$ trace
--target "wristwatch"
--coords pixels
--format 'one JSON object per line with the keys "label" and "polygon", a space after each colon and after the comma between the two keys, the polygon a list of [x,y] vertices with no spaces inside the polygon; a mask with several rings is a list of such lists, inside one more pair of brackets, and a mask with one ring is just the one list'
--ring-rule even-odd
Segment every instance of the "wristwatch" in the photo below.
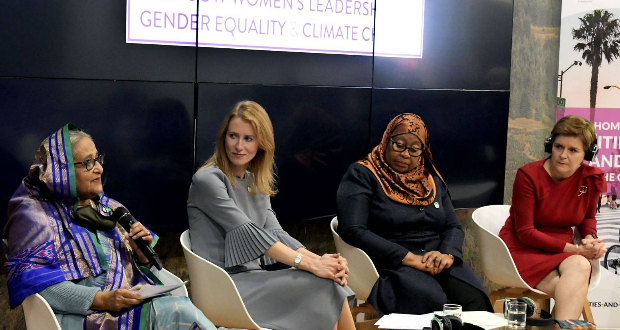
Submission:
{"label": "wristwatch", "polygon": [[294,260],[294,264],[293,267],[295,268],[299,268],[299,265],[301,261],[302,257],[302,253],[299,253]]}

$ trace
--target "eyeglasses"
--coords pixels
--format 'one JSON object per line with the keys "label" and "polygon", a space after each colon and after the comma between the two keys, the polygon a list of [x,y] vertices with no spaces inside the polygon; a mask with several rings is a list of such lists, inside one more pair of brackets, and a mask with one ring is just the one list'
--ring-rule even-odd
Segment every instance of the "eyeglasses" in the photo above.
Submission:
{"label": "eyeglasses", "polygon": [[93,169],[95,165],[95,162],[99,162],[102,166],[104,163],[104,154],[99,154],[99,156],[94,159],[87,159],[81,162],[75,162],[74,165],[78,165],[82,164],[85,165],[86,170],[89,171]]}
{"label": "eyeglasses", "polygon": [[410,156],[415,157],[419,157],[422,153],[422,149],[417,148],[407,147],[399,142],[395,141],[391,138],[390,139],[392,147],[392,150],[396,152],[401,153],[406,150],[407,150]]}

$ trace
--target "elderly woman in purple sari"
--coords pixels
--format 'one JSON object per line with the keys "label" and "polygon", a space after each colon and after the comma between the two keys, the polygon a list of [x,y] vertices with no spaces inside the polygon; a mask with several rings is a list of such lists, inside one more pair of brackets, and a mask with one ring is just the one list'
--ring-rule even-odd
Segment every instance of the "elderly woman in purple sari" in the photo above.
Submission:
{"label": "elderly woman in purple sari", "polygon": [[45,298],[52,308],[63,330],[82,329],[215,329],[212,323],[185,297],[164,296],[149,300],[141,300],[134,289],[139,286],[160,284],[157,270],[136,245],[135,241],[141,240],[153,246],[158,238],[139,222],[135,222],[128,232],[119,225],[111,215],[121,204],[105,195],[102,187],[103,155],[99,154],[91,137],[70,123],[42,141],[28,173],[9,202],[9,218],[3,232],[3,246],[6,256],[7,282],[11,307],[16,308],[28,296],[38,293]]}

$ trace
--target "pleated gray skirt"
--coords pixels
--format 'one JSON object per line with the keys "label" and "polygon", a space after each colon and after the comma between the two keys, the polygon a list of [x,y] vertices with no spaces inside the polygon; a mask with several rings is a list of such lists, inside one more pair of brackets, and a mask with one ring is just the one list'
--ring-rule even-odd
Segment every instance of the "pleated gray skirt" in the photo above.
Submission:
{"label": "pleated gray skirt", "polygon": [[349,305],[352,309],[355,296],[348,286],[343,287],[332,280],[321,278],[305,271],[292,268],[283,270],[271,271],[258,270],[232,274],[231,276],[250,315],[259,326],[276,330],[332,330],[340,316],[345,299],[348,299]]}

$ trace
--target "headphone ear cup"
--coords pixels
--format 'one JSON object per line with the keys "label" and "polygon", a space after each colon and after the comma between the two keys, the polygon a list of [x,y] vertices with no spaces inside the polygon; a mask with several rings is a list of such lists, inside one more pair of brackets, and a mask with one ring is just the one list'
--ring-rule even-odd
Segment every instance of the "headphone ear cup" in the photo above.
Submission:
{"label": "headphone ear cup", "polygon": [[444,324],[443,317],[438,315],[434,315],[433,319],[431,321],[431,330],[443,330],[445,329]]}
{"label": "headphone ear cup", "polygon": [[550,136],[546,138],[544,142],[544,151],[547,153],[552,153],[552,146],[553,144],[552,137]]}
{"label": "headphone ear cup", "polygon": [[450,329],[453,330],[462,330],[463,327],[461,318],[457,317],[459,316],[452,315],[448,315],[444,317],[444,318],[446,322],[450,322]]}
{"label": "headphone ear cup", "polygon": [[537,306],[535,302],[530,298],[528,297],[523,297],[516,299],[520,302],[524,302],[526,305],[526,315],[527,317],[531,317],[535,314],[537,310]]}
{"label": "headphone ear cup", "polygon": [[444,327],[444,330],[452,330],[452,323],[449,318],[449,315],[447,318],[445,315],[442,319]]}
{"label": "headphone ear cup", "polygon": [[588,161],[592,161],[596,156],[596,153],[597,155],[599,149],[597,141],[597,137],[595,137],[595,139],[588,150],[586,151],[585,155],[584,160]]}

